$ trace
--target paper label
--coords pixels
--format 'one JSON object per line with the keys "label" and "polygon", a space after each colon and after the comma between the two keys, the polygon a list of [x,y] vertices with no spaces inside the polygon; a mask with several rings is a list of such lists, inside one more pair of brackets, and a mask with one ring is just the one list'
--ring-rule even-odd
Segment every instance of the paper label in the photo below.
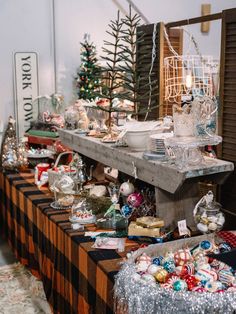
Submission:
{"label": "paper label", "polygon": [[182,221],[178,221],[178,227],[179,235],[181,236],[185,235],[189,235],[189,231],[186,224],[186,220],[180,220]]}

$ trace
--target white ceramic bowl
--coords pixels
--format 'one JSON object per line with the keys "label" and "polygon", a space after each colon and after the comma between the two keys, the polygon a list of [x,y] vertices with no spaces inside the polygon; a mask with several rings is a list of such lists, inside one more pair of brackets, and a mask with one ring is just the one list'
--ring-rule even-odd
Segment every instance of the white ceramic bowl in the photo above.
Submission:
{"label": "white ceramic bowl", "polygon": [[139,131],[135,130],[137,131],[127,131],[124,136],[124,139],[128,146],[134,151],[144,151],[147,149],[147,145],[150,132],[150,130],[145,130]]}

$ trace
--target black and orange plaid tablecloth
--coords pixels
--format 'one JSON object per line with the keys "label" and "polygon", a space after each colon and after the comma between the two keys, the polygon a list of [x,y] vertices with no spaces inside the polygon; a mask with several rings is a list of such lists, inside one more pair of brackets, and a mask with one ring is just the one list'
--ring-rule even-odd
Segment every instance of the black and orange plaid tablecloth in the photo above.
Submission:
{"label": "black and orange plaid tablecloth", "polygon": [[61,211],[53,210],[50,206],[52,199],[51,194],[46,191],[40,191],[33,183],[34,179],[32,174],[4,174],[0,173],[1,210],[0,213],[3,224],[4,231],[16,255],[20,262],[29,267],[33,273],[42,279],[47,298],[55,313],[77,313],[81,314],[86,313],[113,313],[113,292],[114,276],[119,269],[122,256],[114,250],[97,250],[92,248],[91,237],[85,237],[83,233],[73,230],[68,219],[69,215],[68,211]]}

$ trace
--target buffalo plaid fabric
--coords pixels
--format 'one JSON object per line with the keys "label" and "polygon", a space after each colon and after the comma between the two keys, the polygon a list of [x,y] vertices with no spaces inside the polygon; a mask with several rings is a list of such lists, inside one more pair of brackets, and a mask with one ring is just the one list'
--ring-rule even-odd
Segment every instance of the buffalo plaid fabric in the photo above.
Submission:
{"label": "buffalo plaid fabric", "polygon": [[11,174],[5,175],[0,173],[1,210],[0,213],[3,224],[4,231],[17,257],[21,263],[29,267],[33,274],[41,278],[47,298],[52,308],[54,313],[77,313],[81,314],[86,313],[113,313],[113,296],[112,292],[114,281],[114,276],[118,271],[124,254],[119,254],[114,250],[97,250],[92,248],[93,243],[90,237],[85,237],[84,233],[73,230],[68,219],[70,213],[62,210],[58,211],[51,208],[52,196],[48,191],[39,191],[37,187],[33,184],[34,179],[32,174]]}
{"label": "buffalo plaid fabric", "polygon": [[226,241],[228,243],[234,248],[236,248],[236,231],[222,231],[218,233],[220,237]]}

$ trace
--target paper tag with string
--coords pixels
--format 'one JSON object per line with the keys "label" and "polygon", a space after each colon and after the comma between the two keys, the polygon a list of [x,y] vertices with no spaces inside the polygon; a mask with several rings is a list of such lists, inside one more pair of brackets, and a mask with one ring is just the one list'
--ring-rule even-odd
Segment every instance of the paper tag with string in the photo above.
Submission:
{"label": "paper tag with string", "polygon": [[188,233],[190,233],[188,228],[187,227],[186,220],[182,220],[178,221],[178,227],[179,235],[182,236],[187,235],[191,235]]}

